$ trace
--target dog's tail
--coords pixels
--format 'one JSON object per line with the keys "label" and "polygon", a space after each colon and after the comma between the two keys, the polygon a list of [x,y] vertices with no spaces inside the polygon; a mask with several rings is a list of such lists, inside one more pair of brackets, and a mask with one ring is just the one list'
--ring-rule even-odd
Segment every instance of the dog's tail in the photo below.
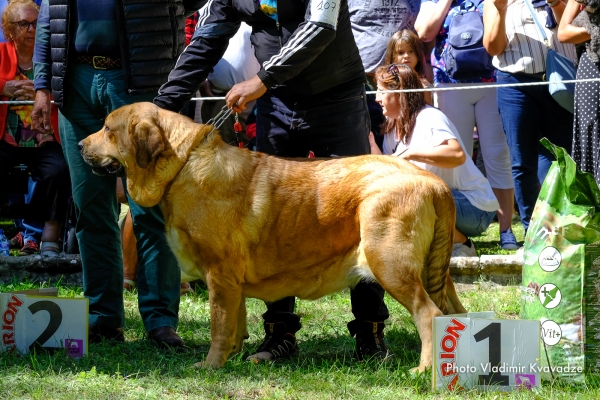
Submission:
{"label": "dog's tail", "polygon": [[[451,191],[445,184],[442,184],[434,186],[433,201],[436,217],[434,233],[433,239],[431,243],[429,254],[426,260],[424,278],[426,278],[424,286],[431,299],[443,314],[447,314],[449,309],[453,310],[456,308],[448,305],[446,293],[447,279],[449,276],[449,270],[450,258],[453,245],[453,237],[456,211]],[[449,291],[453,293],[453,286]]]}

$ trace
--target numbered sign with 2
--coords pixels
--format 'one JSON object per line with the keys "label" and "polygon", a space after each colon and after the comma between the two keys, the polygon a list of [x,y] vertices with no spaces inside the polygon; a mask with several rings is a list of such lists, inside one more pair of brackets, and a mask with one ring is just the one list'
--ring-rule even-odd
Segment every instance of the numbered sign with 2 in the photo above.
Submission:
{"label": "numbered sign with 2", "polygon": [[516,387],[527,389],[540,386],[539,346],[540,338],[540,327],[538,321],[524,320],[506,320],[494,319],[494,312],[482,312],[440,317],[435,318],[433,324],[433,389],[455,390],[459,388],[478,389],[510,390]]}
{"label": "numbered sign with 2", "polygon": [[1,293],[0,298],[0,310],[2,314],[2,351],[17,351],[23,354],[27,354],[36,346],[52,349],[65,349],[68,355],[75,357],[80,357],[87,354],[88,338],[87,326],[88,316],[88,300],[83,298],[77,299],[42,296],[34,296],[12,293]]}

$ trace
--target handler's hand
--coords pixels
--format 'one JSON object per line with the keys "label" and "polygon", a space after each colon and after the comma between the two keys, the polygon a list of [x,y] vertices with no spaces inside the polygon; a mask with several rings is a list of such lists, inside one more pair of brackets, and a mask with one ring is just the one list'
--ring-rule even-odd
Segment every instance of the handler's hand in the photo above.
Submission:
{"label": "handler's hand", "polygon": [[237,84],[232,87],[225,97],[226,104],[228,108],[233,107],[233,111],[240,113],[246,109],[246,103],[260,97],[265,93],[267,89],[260,78],[257,75],[252,78]]}
{"label": "handler's hand", "polygon": [[33,109],[31,116],[32,120],[32,126],[35,131],[42,133],[52,133],[53,129],[50,122],[51,107],[50,92],[46,89],[43,89],[36,91]]}

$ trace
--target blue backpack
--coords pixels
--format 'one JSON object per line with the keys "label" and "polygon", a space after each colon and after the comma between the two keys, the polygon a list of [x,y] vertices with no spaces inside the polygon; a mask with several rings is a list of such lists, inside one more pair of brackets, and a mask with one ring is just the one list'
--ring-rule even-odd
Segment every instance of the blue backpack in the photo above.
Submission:
{"label": "blue backpack", "polygon": [[453,18],[450,24],[447,41],[447,46],[442,55],[446,70],[447,75],[455,80],[462,80],[482,78],[491,76],[494,70],[492,63],[492,58],[483,45],[483,40],[484,28],[482,18],[477,9],[484,0],[474,0],[475,3],[469,0],[465,0],[459,7],[458,13]]}

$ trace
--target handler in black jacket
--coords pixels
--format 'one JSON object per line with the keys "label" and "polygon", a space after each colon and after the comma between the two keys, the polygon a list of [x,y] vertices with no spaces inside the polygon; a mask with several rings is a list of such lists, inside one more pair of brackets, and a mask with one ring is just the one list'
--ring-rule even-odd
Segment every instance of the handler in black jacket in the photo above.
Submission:
{"label": "handler in black jacket", "polygon": [[[91,343],[107,339],[124,341],[123,268],[119,229],[117,223],[116,176],[96,176],[82,158],[78,146],[79,141],[102,128],[106,115],[120,106],[136,102],[152,100],[172,69],[185,44],[184,24],[186,16],[198,10],[207,0],[137,0],[43,0],[38,20],[34,57],[36,97],[32,116],[34,127],[43,133],[49,128],[50,90],[59,109],[59,127],[62,146],[71,174],[74,201],[77,208],[77,233],[82,261],[84,294],[89,300],[89,336]],[[150,339],[162,346],[181,347],[185,344],[175,331],[178,323],[180,272],[177,262],[166,241],[163,216],[159,206],[144,209],[129,198],[134,223],[139,261],[137,280],[139,310]]]}
{"label": "handler in black jacket", "polygon": [[[165,109],[180,111],[196,91],[226,50],[229,40],[237,31],[242,20],[252,27],[251,39],[257,59],[262,67],[256,76],[234,86],[226,96],[227,105],[240,112],[248,101],[257,99],[257,150],[278,156],[291,157],[306,157],[310,150],[318,157],[361,155],[370,153],[368,138],[370,123],[364,89],[365,73],[351,29],[347,1],[299,0],[274,1],[248,0],[210,0],[201,11],[198,25],[191,43],[181,55],[167,82],[160,89],[154,103]],[[384,291],[378,284],[361,282],[351,291],[352,309],[356,319],[348,324],[351,334],[356,336],[358,357],[389,357],[383,338],[383,322],[389,315],[383,300]],[[290,297],[267,305],[268,311],[263,315],[266,337],[256,353],[250,359],[269,361],[290,356],[298,352],[295,335],[300,328],[300,317],[294,313],[295,298]]]}

